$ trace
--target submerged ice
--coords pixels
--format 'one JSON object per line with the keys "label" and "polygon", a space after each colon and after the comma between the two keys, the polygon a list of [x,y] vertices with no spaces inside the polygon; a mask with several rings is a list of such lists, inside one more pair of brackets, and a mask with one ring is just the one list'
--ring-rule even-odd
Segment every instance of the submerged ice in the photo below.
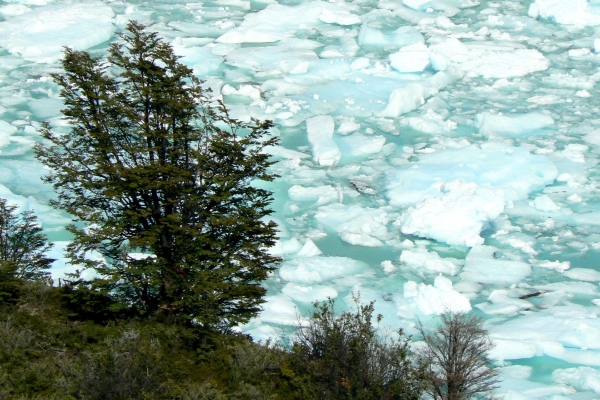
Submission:
{"label": "submerged ice", "polygon": [[61,255],[69,239],[63,228],[71,218],[47,206],[53,191],[39,181],[44,169],[34,159],[30,148],[40,140],[40,123],[47,120],[58,131],[68,129],[60,116],[62,103],[48,74],[58,71],[63,46],[102,55],[129,19],[138,19],[167,40],[218,101],[223,100],[237,120],[273,119],[281,144],[266,149],[276,162],[271,169],[281,177],[266,186],[274,191],[274,218],[281,236],[270,252],[284,259],[276,272],[264,283],[269,293],[261,315],[240,329],[260,340],[276,336],[283,326],[302,324],[312,302],[335,298],[340,309],[351,307],[353,293],[360,293],[362,301],[375,300],[376,311],[384,316],[382,324],[412,334],[419,319],[427,329],[445,309],[482,315],[496,347],[491,354],[504,379],[496,394],[505,399],[544,398],[594,398],[600,391],[600,266],[600,173],[600,126],[597,84],[600,80],[600,2],[593,0],[536,0],[495,2],[487,0],[321,1],[278,1],[211,0],[200,3],[176,0],[158,4],[128,1],[11,0],[0,7],[0,197],[38,214],[55,247],[55,279],[72,269]]}

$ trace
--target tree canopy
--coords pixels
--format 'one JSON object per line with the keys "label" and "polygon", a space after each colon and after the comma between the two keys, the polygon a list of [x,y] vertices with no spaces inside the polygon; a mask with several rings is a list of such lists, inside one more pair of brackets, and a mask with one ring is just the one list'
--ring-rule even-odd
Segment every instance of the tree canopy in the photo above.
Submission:
{"label": "tree canopy", "polygon": [[62,65],[64,73],[53,75],[65,104],[64,115],[70,126],[68,133],[58,134],[47,124],[42,133],[49,143],[36,146],[36,155],[51,171],[44,179],[54,186],[58,196],[53,205],[73,215],[76,222],[67,228],[75,236],[67,251],[73,264],[94,268],[99,274],[93,284],[117,299],[122,307],[133,308],[141,313],[165,312],[211,328],[224,329],[247,320],[259,311],[265,291],[261,284],[278,260],[266,251],[276,240],[276,225],[266,219],[270,214],[271,193],[255,183],[274,179],[267,169],[272,163],[263,149],[278,142],[269,135],[270,121],[242,123],[231,118],[223,104],[213,100],[189,68],[180,62],[170,46],[137,22],[130,22],[120,41],[111,45],[107,58],[94,58],[87,52],[65,49]]}

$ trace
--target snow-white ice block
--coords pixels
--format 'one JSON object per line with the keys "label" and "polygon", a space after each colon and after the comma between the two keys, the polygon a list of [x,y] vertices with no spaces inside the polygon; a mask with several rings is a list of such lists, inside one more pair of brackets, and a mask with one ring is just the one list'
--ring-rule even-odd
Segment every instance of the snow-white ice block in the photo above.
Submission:
{"label": "snow-white ice block", "polygon": [[465,265],[460,275],[462,280],[494,285],[502,285],[518,283],[531,274],[531,266],[527,263],[515,260],[499,259],[495,259],[495,253],[498,249],[492,246],[483,245],[479,245],[472,248],[468,254],[465,261]]}
{"label": "snow-white ice block", "polygon": [[233,51],[226,55],[225,60],[226,64],[239,68],[245,69],[250,71],[256,75],[269,76],[285,73],[294,73],[306,72],[305,70],[299,71],[298,66],[303,65],[307,71],[311,62],[318,60],[317,54],[311,49],[294,48],[295,41],[292,41],[287,44],[277,46],[257,47],[244,47]]}
{"label": "snow-white ice block", "polygon": [[284,262],[279,270],[279,274],[282,279],[286,281],[308,285],[328,281],[337,278],[357,274],[365,270],[368,266],[364,263],[347,257],[325,257],[318,256],[310,257],[300,258]]}
{"label": "snow-white ice block", "polygon": [[435,94],[443,88],[451,84],[462,77],[462,72],[448,68],[447,70],[438,72],[434,76],[418,81],[411,81],[403,86],[393,90],[389,98],[386,108],[375,115],[382,117],[397,117],[408,112],[415,110],[424,104],[426,99]]}
{"label": "snow-white ice block", "polygon": [[414,9],[414,10],[423,11],[430,7],[432,3],[432,0],[403,0],[403,4],[408,7]]}
{"label": "snow-white ice block", "polygon": [[1,120],[0,121],[0,147],[3,147],[9,145],[11,141],[10,138],[13,134],[17,132],[18,128],[5,121]]}
{"label": "snow-white ice block", "polygon": [[553,371],[552,376],[553,380],[558,383],[572,386],[581,391],[592,391],[596,393],[600,393],[600,371],[593,368],[584,366],[584,367],[560,369]]}
{"label": "snow-white ice block", "polygon": [[537,0],[529,6],[529,16],[536,18],[550,19],[560,24],[597,26],[600,25],[600,15],[599,15],[588,10],[589,4],[589,0]]}
{"label": "snow-white ice block", "polygon": [[519,298],[511,297],[506,289],[499,289],[492,292],[488,298],[488,302],[480,303],[475,306],[487,314],[513,314],[523,310],[528,310],[535,307],[531,302]]}
{"label": "snow-white ice block", "polygon": [[296,305],[289,296],[282,294],[272,296],[267,296],[264,298],[265,302],[261,305],[263,310],[260,314],[259,318],[263,321],[275,324],[296,326],[301,323]]}
{"label": "snow-white ice block", "polygon": [[346,205],[337,203],[331,205],[320,207],[315,215],[315,219],[324,225],[336,231],[342,240],[350,244],[371,247],[378,247],[383,245],[383,240],[387,239],[388,235],[387,226],[389,219],[386,212],[381,209],[362,207],[358,205]]}
{"label": "snow-white ice block", "polygon": [[503,191],[499,189],[493,189],[479,186],[473,182],[467,182],[461,179],[454,181],[446,182],[442,187],[442,196],[430,198],[419,204],[414,208],[410,208],[402,215],[401,231],[405,234],[414,235],[433,239],[453,245],[472,247],[484,243],[484,239],[480,236],[481,231],[489,226],[489,222],[499,216],[504,209],[505,200]]}
{"label": "snow-white ice block", "polygon": [[333,118],[328,115],[323,115],[321,116],[313,117],[306,120],[308,139],[311,144],[313,157],[315,161],[324,166],[332,166],[340,160],[342,155],[337,144],[333,140],[333,136],[335,125]]}
{"label": "snow-white ice block", "polygon": [[[433,251],[430,252],[426,249],[420,248],[409,250],[403,250],[399,259],[401,263],[411,268],[420,269],[424,269],[429,271],[451,275],[456,275],[458,269],[457,265],[450,261],[441,258],[437,252]],[[390,266],[383,266],[384,270]]]}
{"label": "snow-white ice block", "polygon": [[421,43],[418,43],[413,45],[403,47],[398,52],[394,53],[389,56],[391,66],[399,72],[406,73],[421,72],[430,64],[430,54],[425,44]]}
{"label": "snow-white ice block", "polygon": [[476,125],[479,130],[479,132],[492,138],[501,137],[507,137],[514,138],[532,135],[538,133],[542,129],[554,124],[553,118],[549,115],[538,113],[534,113],[515,115],[496,115],[488,113],[477,114]]}
{"label": "snow-white ice block", "polygon": [[360,133],[354,133],[354,134],[340,138],[339,140],[344,148],[343,154],[353,157],[360,157],[375,154],[381,151],[386,142],[386,138],[384,136],[376,135],[367,135]]}
{"label": "snow-white ice block", "polygon": [[600,272],[593,269],[585,268],[573,268],[564,272],[563,275],[571,279],[583,281],[594,282],[600,282]]}
{"label": "snow-white ice block", "polygon": [[337,297],[338,293],[335,288],[330,286],[318,285],[305,286],[294,283],[289,283],[283,287],[282,292],[294,300],[303,303],[312,303],[318,301],[323,301],[329,298],[333,299]]}
{"label": "snow-white ice block", "polygon": [[418,43],[424,43],[424,36],[415,28],[411,26],[403,26],[397,29],[393,32],[389,34],[384,33],[378,29],[369,27],[368,23],[364,23],[361,27],[357,40],[358,44],[361,46],[375,47],[392,48],[398,48],[411,45]]}
{"label": "snow-white ice block", "polygon": [[338,200],[340,195],[338,191],[335,187],[328,185],[323,185],[312,187],[307,187],[299,185],[293,185],[288,191],[288,195],[291,200],[298,202],[314,202],[319,205],[321,205]]}
{"label": "snow-white ice block", "polygon": [[487,327],[492,339],[506,339],[535,344],[536,348],[536,355],[545,355],[576,364],[594,366],[600,366],[600,319],[587,307],[571,304],[564,306],[557,306],[531,313],[526,313],[497,325],[491,325]]}
{"label": "snow-white ice block", "polygon": [[334,23],[340,25],[352,25],[360,23],[360,18],[350,12],[339,3],[333,3],[318,1],[304,2],[297,6],[288,6],[275,3],[269,5],[264,9],[254,13],[250,13],[245,16],[243,22],[237,27],[228,31],[218,38],[216,42],[225,43],[260,43],[275,42],[287,38],[291,38],[300,27],[309,28],[316,27],[325,23]]}
{"label": "snow-white ice block", "polygon": [[441,197],[444,193],[440,190],[444,182],[461,179],[467,182],[475,182],[480,186],[503,190],[506,202],[526,199],[531,192],[543,189],[547,185],[553,182],[558,175],[558,169],[546,156],[531,154],[526,148],[491,142],[478,145],[471,145],[454,149],[448,149],[429,154],[420,154],[417,162],[389,171],[386,177],[386,194],[393,206],[409,206],[425,200],[430,197]]}
{"label": "snow-white ice block", "polygon": [[453,285],[451,280],[440,275],[435,278],[433,285],[427,285],[423,283],[418,284],[413,281],[409,281],[404,284],[404,290],[402,296],[398,295],[394,297],[398,311],[398,315],[405,318],[412,318],[416,315],[424,315],[441,314],[448,311],[460,313],[465,313],[471,311],[470,299],[453,289]]}
{"label": "snow-white ice block", "polygon": [[487,47],[483,44],[476,44],[468,46],[454,37],[429,47],[432,54],[438,54],[445,57],[444,61],[463,72],[469,77],[500,78],[506,78],[523,76],[533,72],[545,70],[550,66],[550,62],[542,53],[535,49]]}
{"label": "snow-white ice block", "polygon": [[69,4],[51,5],[38,8],[0,23],[0,46],[4,47],[9,53],[14,53],[29,61],[44,63],[55,63],[62,57],[64,46],[77,50],[85,50],[108,40],[112,37],[115,30],[112,20],[114,14],[111,7],[101,1],[93,1],[77,4]]}

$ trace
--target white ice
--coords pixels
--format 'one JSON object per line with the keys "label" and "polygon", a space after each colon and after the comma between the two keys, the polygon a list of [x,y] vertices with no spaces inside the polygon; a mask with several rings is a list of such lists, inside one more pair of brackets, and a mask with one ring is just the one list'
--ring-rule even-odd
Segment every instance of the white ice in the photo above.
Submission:
{"label": "white ice", "polygon": [[310,285],[327,281],[340,277],[358,274],[365,270],[368,266],[364,263],[347,257],[323,257],[318,256],[312,257],[300,258],[284,262],[279,269],[279,276],[285,281],[302,284]]}
{"label": "white ice", "polygon": [[503,191],[499,189],[494,189],[479,186],[473,182],[467,182],[459,178],[459,180],[445,182],[440,188],[442,196],[430,198],[420,203],[414,208],[410,208],[402,215],[401,230],[404,234],[415,235],[433,239],[453,245],[472,247],[479,244],[483,244],[484,240],[480,235],[481,231],[489,226],[488,222],[499,216],[504,209],[505,200]]}
{"label": "white ice", "polygon": [[514,115],[496,115],[488,113],[482,113],[477,116],[476,122],[479,132],[491,138],[500,138],[504,137],[515,138],[530,135],[539,134],[539,130],[553,125],[554,121],[552,117],[548,115],[537,113],[533,113]]}
{"label": "white ice", "polygon": [[499,259],[494,256],[498,249],[492,246],[484,245],[479,245],[472,248],[469,252],[465,260],[465,265],[460,274],[461,280],[492,285],[504,285],[518,283],[531,274],[532,270],[530,265],[522,261],[506,259]]}
{"label": "white ice", "polygon": [[335,125],[333,117],[326,115],[311,118],[306,121],[308,139],[312,146],[312,151],[314,160],[321,165],[326,166],[331,166],[338,162],[341,158],[341,153],[338,146],[333,140],[333,136]]}
{"label": "white ice", "polygon": [[113,36],[115,28],[111,22],[114,15],[112,8],[102,2],[93,1],[87,3],[52,5],[41,7],[17,16],[0,23],[0,45],[9,52],[18,54],[26,60],[43,63],[54,63],[62,57],[63,47],[67,46],[75,50],[85,50],[108,40]]}
{"label": "white ice", "polygon": [[427,285],[423,283],[418,284],[413,281],[409,281],[404,284],[403,294],[394,297],[398,311],[398,315],[404,318],[412,318],[416,315],[425,315],[440,314],[449,311],[461,313],[470,312],[471,306],[469,299],[460,293],[453,289],[453,285],[451,280],[440,275],[435,278],[433,285]]}
{"label": "white ice", "polygon": [[389,221],[387,214],[384,210],[362,207],[358,205],[352,205],[348,206],[338,203],[331,205],[320,207],[315,215],[315,220],[336,231],[341,239],[345,242],[355,245],[370,247],[376,247],[383,246],[385,240],[389,238],[389,234],[386,226]]}

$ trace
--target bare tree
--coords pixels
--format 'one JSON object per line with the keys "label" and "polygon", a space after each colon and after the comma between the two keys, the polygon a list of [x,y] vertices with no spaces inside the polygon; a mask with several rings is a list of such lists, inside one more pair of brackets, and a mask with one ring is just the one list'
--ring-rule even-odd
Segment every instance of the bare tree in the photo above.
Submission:
{"label": "bare tree", "polygon": [[497,370],[489,368],[490,359],[486,355],[494,346],[482,325],[482,320],[478,317],[471,315],[452,312],[442,313],[440,323],[433,332],[427,333],[420,323],[419,329],[427,346],[422,351],[422,356],[429,365],[429,372],[431,384],[428,391],[435,400],[463,400],[481,398],[490,398],[493,390],[497,388],[496,384],[499,382]]}

